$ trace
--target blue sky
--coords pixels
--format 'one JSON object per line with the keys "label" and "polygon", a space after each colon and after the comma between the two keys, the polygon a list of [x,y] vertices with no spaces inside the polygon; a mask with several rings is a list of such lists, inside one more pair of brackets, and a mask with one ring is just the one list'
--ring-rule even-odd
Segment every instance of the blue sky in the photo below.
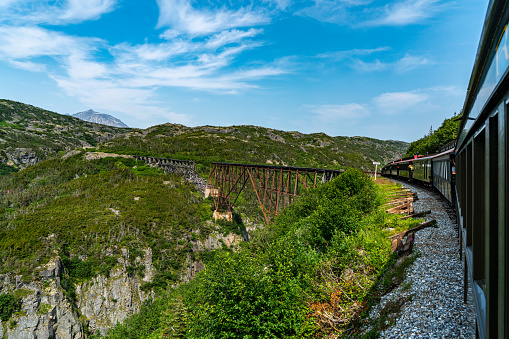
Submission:
{"label": "blue sky", "polygon": [[130,126],[143,128],[167,122],[180,123],[190,126],[207,125],[223,126],[248,124],[307,133],[324,132],[332,136],[367,136],[381,139],[416,140],[462,108],[486,11],[488,0],[264,0],[242,1],[136,0],[0,0],[0,98],[20,101],[64,114],[91,109],[116,116]]}

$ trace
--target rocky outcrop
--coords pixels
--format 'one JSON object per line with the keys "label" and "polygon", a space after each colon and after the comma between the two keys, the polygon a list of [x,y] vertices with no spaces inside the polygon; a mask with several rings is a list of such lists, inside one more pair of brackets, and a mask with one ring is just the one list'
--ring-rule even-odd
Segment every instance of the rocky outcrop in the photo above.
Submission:
{"label": "rocky outcrop", "polygon": [[9,321],[0,324],[0,338],[4,339],[47,339],[51,338],[60,339],[77,339],[86,338],[86,333],[94,333],[98,331],[103,334],[118,322],[122,323],[129,315],[139,311],[142,302],[152,294],[141,291],[141,285],[152,280],[155,272],[152,262],[152,249],[146,249],[142,258],[136,258],[136,262],[145,265],[145,273],[143,277],[128,274],[126,266],[130,253],[124,249],[118,264],[110,272],[109,278],[102,275],[97,276],[92,279],[77,285],[75,290],[76,300],[74,306],[66,296],[66,292],[60,284],[65,270],[60,259],[56,257],[39,269],[39,279],[28,283],[22,281],[22,277],[8,274],[0,275],[0,294],[6,293],[14,295],[20,298],[20,310],[14,314]]}
{"label": "rocky outcrop", "polygon": [[[214,233],[202,240],[197,240],[191,241],[192,249],[192,253],[213,251],[224,247],[229,248],[234,248],[243,241],[249,241],[249,234],[259,228],[263,227],[263,225],[257,224],[246,218],[243,222],[245,227],[240,234],[230,233],[226,234]],[[190,254],[188,253],[184,268],[181,273],[180,280],[186,282],[192,280],[194,276],[205,268],[204,264],[199,260],[193,260]]]}
{"label": "rocky outcrop", "polygon": [[9,149],[5,150],[5,154],[7,158],[3,161],[9,166],[15,166],[22,169],[28,166],[36,164],[39,160],[36,154],[32,149],[24,148],[16,148],[14,149]]}
{"label": "rocky outcrop", "polygon": [[[150,248],[145,251],[144,258],[138,258],[145,266],[145,273],[143,279],[135,275],[132,276],[128,274],[124,265],[116,266],[110,273],[109,279],[102,275],[97,276],[92,279],[77,286],[76,290],[77,300],[77,306],[80,314],[86,319],[85,323],[91,333],[99,332],[104,335],[108,329],[117,323],[121,323],[130,315],[139,311],[142,303],[151,294],[145,292],[140,289],[143,281],[151,281],[154,274],[154,269],[152,263],[152,252]],[[124,250],[124,256],[129,256],[127,250]]]}
{"label": "rocky outcrop", "polygon": [[77,339],[84,338],[83,329],[78,317],[71,304],[65,297],[65,291],[62,289],[55,276],[51,276],[51,272],[57,273],[61,270],[57,267],[44,272],[49,277],[40,281],[34,281],[27,284],[21,281],[21,276],[0,275],[0,293],[12,293],[21,297],[21,307],[20,311],[13,315],[10,321],[0,326],[0,337],[10,339],[29,339],[33,338],[42,339],[46,338]]}

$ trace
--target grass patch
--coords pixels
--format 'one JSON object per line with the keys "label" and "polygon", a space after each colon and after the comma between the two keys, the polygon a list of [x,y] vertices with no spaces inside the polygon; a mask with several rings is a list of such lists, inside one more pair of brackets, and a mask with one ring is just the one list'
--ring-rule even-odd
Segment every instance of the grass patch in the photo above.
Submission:
{"label": "grass patch", "polygon": [[39,315],[44,315],[48,313],[53,307],[52,305],[45,303],[41,303],[39,306],[37,313]]}

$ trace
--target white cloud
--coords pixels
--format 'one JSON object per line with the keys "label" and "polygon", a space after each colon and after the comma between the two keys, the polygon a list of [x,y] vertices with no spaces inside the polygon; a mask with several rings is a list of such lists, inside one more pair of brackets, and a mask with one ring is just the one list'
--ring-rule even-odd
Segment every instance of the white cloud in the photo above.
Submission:
{"label": "white cloud", "polygon": [[356,103],[349,103],[351,104],[335,105],[328,105],[308,106],[309,110],[317,115],[319,119],[326,123],[332,123],[340,121],[351,120],[355,120],[359,119],[364,118],[370,115],[370,111],[367,105],[364,105]]}
{"label": "white cloud", "polygon": [[414,56],[407,54],[403,57],[403,58],[397,61],[394,65],[394,69],[398,72],[405,72],[413,69],[418,67],[428,65],[433,63],[427,57],[421,56]]}
{"label": "white cloud", "polygon": [[162,36],[170,39],[182,34],[188,34],[192,36],[201,36],[223,31],[233,28],[248,27],[270,23],[270,16],[262,10],[254,10],[250,8],[243,7],[237,10],[229,10],[224,7],[212,10],[208,9],[194,9],[189,0],[157,0],[160,12],[157,28],[172,27]]}
{"label": "white cloud", "polygon": [[374,26],[401,26],[418,23],[433,16],[438,11],[445,6],[441,4],[441,0],[404,0],[393,4],[386,5],[383,9],[383,15],[373,20],[366,23],[367,25]]}
{"label": "white cloud", "polygon": [[24,61],[10,60],[9,62],[13,67],[18,68],[24,70],[36,72],[42,72],[46,70],[46,66],[43,64],[39,64],[28,61]]}
{"label": "white cloud", "polygon": [[[270,62],[256,62],[242,68],[231,68],[239,55],[262,44],[254,39],[263,33],[262,29],[249,26],[268,23],[270,19],[264,10],[256,10],[251,7],[232,10],[222,7],[218,9],[194,9],[188,0],[158,0],[161,10],[159,21],[160,27],[166,27],[177,32],[170,41],[133,45],[126,42],[112,46],[100,39],[74,36],[36,26],[41,23],[60,24],[96,19],[115,8],[118,0],[98,0],[82,1],[78,0],[52,1],[20,0],[9,5],[8,18],[0,18],[0,59],[14,67],[26,70],[47,73],[66,94],[76,98],[88,106],[103,110],[119,112],[134,117],[142,113],[146,116],[170,117],[173,122],[190,123],[190,117],[174,113],[154,100],[162,87],[177,87],[226,94],[232,94],[252,88],[258,88],[257,81],[289,72],[284,62],[277,60]],[[0,6],[9,4],[4,0],[0,0]],[[17,15],[24,12],[25,16]]]}
{"label": "white cloud", "polygon": [[393,115],[397,114],[406,113],[411,114],[414,109],[429,99],[429,95],[420,91],[411,91],[409,92],[394,92],[384,93],[373,99],[374,104],[377,110],[382,113],[388,115]]}
{"label": "white cloud", "polygon": [[363,56],[386,51],[390,50],[390,47],[384,46],[385,47],[380,47],[372,49],[356,49],[341,51],[330,52],[317,55],[318,58],[323,58],[330,59],[336,61],[341,61],[346,59],[350,59],[357,56]]}
{"label": "white cloud", "polygon": [[310,105],[306,106],[309,111],[315,113],[321,121],[328,123],[333,123],[343,121],[350,121],[367,117],[374,113],[393,116],[392,115],[404,114],[413,115],[434,107],[432,101],[436,100],[441,101],[445,95],[456,95],[460,92],[454,87],[434,87],[428,89],[403,92],[391,92],[383,93],[373,98],[367,103],[332,104],[326,105]]}
{"label": "white cloud", "polygon": [[135,45],[134,46],[126,43],[119,44],[110,49],[113,55],[123,62],[127,62],[135,60],[141,63],[145,61],[161,62],[173,58],[196,51],[199,48],[198,45],[184,40],[177,40],[170,43],[151,44]]}
{"label": "white cloud", "polygon": [[33,59],[44,56],[49,56],[60,61],[67,57],[80,55],[82,57],[88,54],[103,42],[98,39],[71,37],[60,33],[47,30],[37,27],[22,27],[0,26],[0,59],[3,59],[15,67],[19,67],[24,69],[43,70],[45,66],[29,59]]}
{"label": "white cloud", "polygon": [[344,3],[340,1],[328,0],[315,0],[312,6],[309,6],[297,11],[297,15],[307,16],[323,22],[335,23],[340,24],[345,24],[348,20],[348,12],[346,7]]}
{"label": "white cloud", "polygon": [[387,63],[383,63],[381,62],[377,59],[373,62],[365,62],[361,60],[357,59],[355,61],[354,59],[353,67],[358,71],[362,73],[366,73],[370,72],[381,71],[388,69],[389,65]]}
{"label": "white cloud", "polygon": [[399,73],[403,73],[419,67],[429,65],[434,63],[425,56],[416,56],[408,53],[400,59],[394,62],[383,62],[378,59],[370,62],[361,60],[360,57],[368,56],[384,52],[391,50],[391,48],[386,46],[369,49],[356,49],[323,53],[316,56],[317,58],[326,59],[330,61],[340,62],[346,60],[350,60],[353,68],[362,73],[366,73],[389,70]]}
{"label": "white cloud", "polygon": [[[284,62],[278,60],[240,69],[230,69],[231,65],[238,56],[246,50],[258,46],[257,42],[243,41],[260,33],[258,29],[224,31],[209,38],[198,41],[180,39],[170,43],[131,45],[125,43],[110,47],[104,41],[97,39],[76,37],[38,27],[22,27],[0,26],[0,59],[8,62],[14,67],[32,71],[45,72],[69,95],[76,98],[90,107],[127,114],[134,118],[138,114],[166,117],[170,117],[173,122],[188,123],[192,120],[187,116],[175,114],[152,100],[157,94],[158,89],[162,87],[178,87],[227,94],[233,94],[239,91],[258,87],[254,81],[287,73]],[[96,58],[96,53],[103,53],[107,51],[111,53],[112,59],[108,61]]]}
{"label": "white cloud", "polygon": [[11,4],[16,2],[16,0],[0,0],[0,8],[3,7],[7,7],[11,5]]}
{"label": "white cloud", "polygon": [[381,7],[374,4],[375,0],[313,0],[311,5],[304,6],[300,3],[301,8],[296,11],[296,15],[308,16],[320,21],[355,27],[374,26],[401,26],[419,23],[433,16],[438,12],[447,6],[447,0],[407,0],[393,1],[386,5]]}
{"label": "white cloud", "polygon": [[414,56],[407,53],[404,57],[394,62],[382,62],[377,59],[372,62],[366,62],[359,59],[353,59],[353,68],[362,73],[376,72],[381,71],[390,70],[399,73],[403,73],[414,69],[420,67],[435,63],[424,56]]}
{"label": "white cloud", "polygon": [[275,6],[276,8],[284,11],[285,10],[291,5],[292,1],[293,0],[262,0],[265,2]]}
{"label": "white cloud", "polygon": [[207,41],[205,48],[216,49],[223,46],[234,43],[238,43],[244,39],[253,37],[263,32],[263,29],[258,29],[252,28],[246,31],[234,29],[229,31],[223,31],[210,37]]}
{"label": "white cloud", "polygon": [[102,15],[111,12],[114,8],[116,4],[116,0],[68,0],[67,4],[64,8],[63,13],[59,16],[58,20],[66,22],[79,22],[89,20],[93,20],[97,19]]}
{"label": "white cloud", "polygon": [[70,55],[67,60],[67,72],[69,77],[77,81],[81,81],[85,79],[102,78],[108,76],[108,71],[106,66],[102,64],[95,62],[87,60],[85,56],[77,54]]}
{"label": "white cloud", "polygon": [[60,1],[22,0],[16,1],[0,0],[0,7],[5,6],[9,9],[0,17],[0,22],[8,22],[20,25],[33,24],[37,25],[42,23],[55,25],[77,23],[89,20],[95,20],[99,18],[104,14],[108,13],[114,10],[118,0],[70,0]]}

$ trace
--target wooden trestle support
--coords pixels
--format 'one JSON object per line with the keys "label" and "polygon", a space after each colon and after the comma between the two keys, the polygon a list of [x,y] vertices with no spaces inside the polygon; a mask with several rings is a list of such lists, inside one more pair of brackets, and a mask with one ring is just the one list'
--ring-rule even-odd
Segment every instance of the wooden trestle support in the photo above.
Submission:
{"label": "wooden trestle support", "polygon": [[316,187],[317,183],[329,181],[344,171],[335,170],[292,167],[238,164],[222,163],[211,163],[210,173],[207,185],[206,195],[213,196],[216,212],[223,211],[231,212],[242,191],[247,187],[253,188],[266,221],[268,224],[283,209],[291,203],[293,199],[301,194],[305,190]]}

